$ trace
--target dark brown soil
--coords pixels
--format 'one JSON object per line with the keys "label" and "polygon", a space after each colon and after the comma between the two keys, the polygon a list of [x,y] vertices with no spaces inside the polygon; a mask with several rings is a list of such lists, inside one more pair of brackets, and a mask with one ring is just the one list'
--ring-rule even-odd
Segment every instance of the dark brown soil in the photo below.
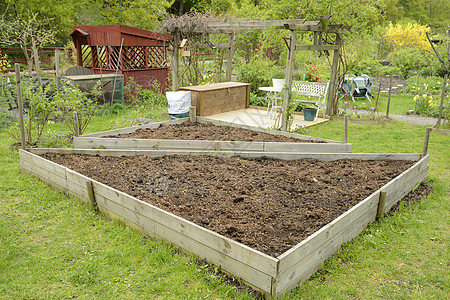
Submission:
{"label": "dark brown soil", "polygon": [[150,158],[145,156],[125,157],[101,157],[97,156],[46,154],[44,157],[172,213],[270,255],[277,256],[289,249],[340,215],[410,167],[414,163],[409,161],[374,161],[342,160],[331,162],[324,162],[312,159],[306,159],[295,161],[285,161],[267,158],[252,159],[176,156],[160,158]]}
{"label": "dark brown soil", "polygon": [[123,138],[146,139],[166,139],[189,140],[203,140],[226,141],[237,141],[260,142],[311,142],[320,143],[322,142],[308,139],[297,139],[276,135],[269,134],[250,130],[225,126],[217,126],[210,124],[195,123],[189,122],[184,123],[167,126],[167,125],[154,129],[147,128],[138,130],[132,133],[110,136],[106,136],[106,138]]}

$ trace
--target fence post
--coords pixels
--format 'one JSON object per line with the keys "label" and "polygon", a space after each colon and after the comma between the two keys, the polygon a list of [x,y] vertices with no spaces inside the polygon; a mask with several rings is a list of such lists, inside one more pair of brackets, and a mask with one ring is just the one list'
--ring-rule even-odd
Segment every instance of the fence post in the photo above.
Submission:
{"label": "fence post", "polygon": [[348,114],[345,114],[344,117],[344,143],[347,143],[348,141]]}
{"label": "fence post", "polygon": [[441,95],[441,99],[439,111],[438,120],[436,127],[438,129],[439,129],[442,116],[444,103],[445,93],[445,91],[447,83],[448,78],[448,74],[445,74],[444,78],[443,87]]}
{"label": "fence post", "polygon": [[392,84],[393,78],[393,74],[391,71],[390,78],[389,86],[388,99],[386,113],[386,118],[389,118],[390,103],[391,99]]}
{"label": "fence post", "polygon": [[34,38],[32,36],[32,46],[34,53],[34,57],[36,70],[39,86],[40,87],[42,87],[41,73],[40,69],[39,58],[38,51],[35,44]]}
{"label": "fence post", "polygon": [[231,81],[232,77],[232,69],[233,51],[233,45],[234,33],[229,33],[228,38],[228,44],[227,61],[226,80],[229,81]]}
{"label": "fence post", "polygon": [[[420,79],[420,67],[421,67],[419,63],[418,75],[416,87],[416,94],[418,94],[419,83]],[[418,112],[417,111],[417,101],[415,101],[415,104],[414,113]]]}
{"label": "fence post", "polygon": [[57,91],[58,93],[60,90],[60,81],[59,74],[60,70],[59,65],[59,49],[55,49],[55,67],[56,77],[55,75]]}
{"label": "fence post", "polygon": [[18,63],[15,63],[16,86],[17,88],[17,96],[19,115],[20,130],[21,136],[21,149],[26,150],[25,129],[24,123],[23,108],[22,93],[21,86],[21,82],[20,67]]}

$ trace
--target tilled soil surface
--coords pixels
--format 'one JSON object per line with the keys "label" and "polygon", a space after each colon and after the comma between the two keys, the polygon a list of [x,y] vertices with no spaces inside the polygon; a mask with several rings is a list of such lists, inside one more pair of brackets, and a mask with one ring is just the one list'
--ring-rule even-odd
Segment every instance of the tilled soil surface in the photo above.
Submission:
{"label": "tilled soil surface", "polygon": [[189,140],[204,140],[227,141],[269,142],[308,142],[321,143],[323,142],[307,139],[297,139],[248,130],[240,128],[236,128],[225,126],[217,126],[210,124],[195,123],[188,122],[168,126],[167,125],[154,129],[147,128],[139,129],[132,133],[109,136],[105,138],[123,138],[146,139],[166,139]]}
{"label": "tilled soil surface", "polygon": [[144,156],[124,157],[105,157],[82,155],[45,154],[44,157],[48,159],[188,220],[270,255],[278,256],[330,222],[410,167],[414,163],[410,161],[378,161],[342,160],[331,162],[324,162],[313,159],[306,159],[295,161],[288,161],[266,158],[253,159],[176,156],[153,158]]}

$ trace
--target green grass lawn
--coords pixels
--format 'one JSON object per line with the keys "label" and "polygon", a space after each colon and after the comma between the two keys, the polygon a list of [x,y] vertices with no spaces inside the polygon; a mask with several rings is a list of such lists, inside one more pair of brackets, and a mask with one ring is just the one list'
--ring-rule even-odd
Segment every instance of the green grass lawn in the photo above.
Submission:
{"label": "green grass lawn", "polygon": [[[64,299],[68,298],[101,299],[254,299],[256,295],[225,282],[214,267],[198,266],[194,257],[165,242],[144,236],[116,222],[110,221],[93,213],[84,205],[31,176],[21,173],[17,151],[9,146],[14,141],[1,129],[0,139],[0,299],[22,299],[41,298]],[[391,216],[373,224],[358,237],[344,245],[342,249],[326,262],[318,274],[292,291],[284,299],[443,299],[448,298],[450,277],[449,270],[450,186],[450,136],[432,131],[428,151],[430,155],[430,183],[435,188],[431,195]],[[375,153],[396,152],[421,153],[426,127],[398,122],[366,122],[350,119],[349,142],[353,144],[353,152],[370,152]],[[304,134],[336,140],[343,140],[343,120],[335,120],[307,130]],[[104,116],[94,118],[88,132],[117,128],[126,123],[127,116]],[[64,129],[56,123],[52,130],[56,133]],[[163,111],[158,116],[165,118]]]}

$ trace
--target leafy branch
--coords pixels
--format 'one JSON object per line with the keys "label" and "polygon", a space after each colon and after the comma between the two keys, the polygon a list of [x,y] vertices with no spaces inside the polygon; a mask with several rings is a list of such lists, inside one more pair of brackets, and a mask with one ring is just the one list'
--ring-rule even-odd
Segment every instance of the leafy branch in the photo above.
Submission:
{"label": "leafy branch", "polygon": [[34,55],[28,53],[32,46],[33,39],[38,48],[46,44],[54,42],[54,37],[55,33],[53,29],[45,27],[45,23],[48,23],[54,19],[48,18],[44,18],[43,21],[38,21],[38,13],[29,12],[27,18],[23,19],[18,18],[14,19],[5,19],[6,12],[0,17],[0,46],[19,46],[22,50],[27,61],[28,67],[28,71],[31,73]]}

